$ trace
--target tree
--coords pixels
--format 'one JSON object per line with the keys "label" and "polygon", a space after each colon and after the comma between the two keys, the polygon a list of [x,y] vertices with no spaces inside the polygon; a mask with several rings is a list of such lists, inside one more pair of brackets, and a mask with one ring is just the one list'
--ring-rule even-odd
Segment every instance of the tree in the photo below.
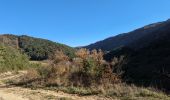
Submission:
{"label": "tree", "polygon": [[27,56],[28,55],[22,54],[17,50],[14,48],[10,47],[0,46],[0,63],[1,61],[0,66],[0,72],[5,71],[12,70],[16,70],[23,69],[29,67],[29,60]]}

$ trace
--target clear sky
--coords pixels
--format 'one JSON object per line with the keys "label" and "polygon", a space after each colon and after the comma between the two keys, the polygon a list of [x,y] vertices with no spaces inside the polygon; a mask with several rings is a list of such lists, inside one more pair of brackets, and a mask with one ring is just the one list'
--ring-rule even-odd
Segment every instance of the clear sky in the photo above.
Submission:
{"label": "clear sky", "polygon": [[156,22],[167,20],[170,16],[170,0],[0,0],[0,34],[4,33],[8,33],[20,35],[22,34],[37,37],[48,39],[57,42],[63,43],[72,46],[81,46],[85,45],[107,38],[107,37],[117,35],[117,34],[131,31],[135,29],[151,23]]}

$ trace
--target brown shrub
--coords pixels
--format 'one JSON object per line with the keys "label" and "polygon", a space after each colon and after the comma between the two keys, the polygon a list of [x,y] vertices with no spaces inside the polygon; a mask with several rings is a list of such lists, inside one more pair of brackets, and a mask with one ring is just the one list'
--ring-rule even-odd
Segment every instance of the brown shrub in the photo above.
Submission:
{"label": "brown shrub", "polygon": [[82,48],[82,49],[77,50],[77,52],[75,53],[77,57],[84,59],[85,59],[90,55],[90,51],[87,49]]}
{"label": "brown shrub", "polygon": [[[106,63],[104,65],[103,63],[100,67],[99,65],[96,69],[91,70],[90,68],[91,68],[94,66],[88,65],[85,66],[87,67],[91,67],[86,69],[87,70],[83,70],[76,72],[72,72],[70,75],[69,79],[74,87],[75,86],[87,87],[100,85],[107,86],[109,84],[113,84],[120,83],[121,81],[119,75],[113,73],[111,68],[110,65],[111,64]],[[96,67],[95,65],[94,68],[95,67]]]}
{"label": "brown shrub", "polygon": [[53,56],[52,63],[48,66],[39,68],[33,71],[29,72],[27,76],[25,77],[29,77],[31,80],[34,76],[34,78],[38,78],[37,83],[41,84],[44,86],[67,86],[86,87],[101,86],[101,85],[105,87],[109,85],[107,84],[114,84],[120,82],[120,79],[118,75],[113,73],[113,71],[110,63],[107,63],[103,61],[103,53],[100,49],[97,53],[97,50],[93,50],[91,53],[89,50],[85,49],[81,49],[76,52],[77,58],[73,58],[73,60],[71,61],[69,61],[68,57],[61,52],[63,51],[57,51],[55,55]]}
{"label": "brown shrub", "polygon": [[114,73],[113,72],[112,68],[111,68],[110,64],[106,63],[107,64],[103,64],[100,69],[100,71],[98,75],[99,84],[108,85],[106,84],[111,84],[120,83],[121,81],[119,75],[118,75]]}
{"label": "brown shrub", "polygon": [[62,51],[59,51],[57,50],[54,55],[51,56],[51,59],[55,65],[56,64],[59,62],[64,61],[68,61],[69,59],[69,57],[65,55]]}

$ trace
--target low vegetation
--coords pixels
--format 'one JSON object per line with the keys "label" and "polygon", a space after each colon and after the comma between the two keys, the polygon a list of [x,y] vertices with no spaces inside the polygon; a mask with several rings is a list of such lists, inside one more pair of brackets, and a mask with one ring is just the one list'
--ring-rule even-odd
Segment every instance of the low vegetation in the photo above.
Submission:
{"label": "low vegetation", "polygon": [[75,56],[71,57],[67,55],[62,51],[56,50],[54,54],[49,57],[50,60],[42,61],[44,62],[36,61],[29,61],[29,57],[25,54],[19,50],[15,48],[2,45],[0,45],[0,72],[13,71],[23,70],[27,70],[27,74],[26,74],[19,79],[19,81],[10,81],[12,80],[7,81],[7,84],[12,84],[14,85],[28,87],[34,89],[40,88],[57,91],[61,91],[72,94],[77,94],[83,96],[91,95],[95,95],[107,97],[110,97],[114,99],[129,100],[169,100],[170,98],[169,96],[162,92],[157,90],[158,89],[150,88],[138,87],[134,85],[130,84],[127,85],[122,79],[126,73],[122,68],[121,66],[127,63],[126,60],[126,54],[130,54],[131,50],[124,48],[115,53],[115,51],[110,53],[114,53],[115,58],[110,59],[110,56],[108,56],[109,62],[105,61],[103,57],[108,57],[100,50],[94,50],[90,51],[86,49],[80,49],[75,52]]}
{"label": "low vegetation", "polygon": [[[108,63],[103,60],[103,55],[102,51],[98,51],[94,50],[91,52],[85,49],[80,49],[80,50],[76,52],[76,58],[71,59],[67,56],[61,51],[56,51],[55,55],[50,59],[54,59],[49,63],[52,63],[48,66],[42,67],[32,71],[33,69],[28,73],[26,78],[25,78],[22,80],[27,82],[25,83],[28,83],[27,80],[36,80],[40,81],[42,86],[67,86],[86,87],[90,87],[97,86],[101,85],[106,86],[109,84],[117,83],[120,82],[119,74],[118,76],[116,73],[112,73],[112,71],[111,64]],[[32,84],[38,81],[33,81]],[[32,77],[29,77],[33,75],[36,75]]]}
{"label": "low vegetation", "polygon": [[51,61],[49,61],[50,65],[37,68],[33,68],[29,70],[27,74],[21,78],[22,79],[18,82],[14,82],[15,86],[16,85],[32,88],[34,89],[39,88],[48,89],[57,91],[61,91],[73,94],[86,95],[98,95],[108,97],[110,97],[114,99],[131,100],[145,100],[143,99],[150,100],[166,100],[170,99],[169,96],[165,95],[163,92],[157,91],[152,88],[148,89],[144,88],[140,88],[133,85],[126,85],[128,84],[122,82],[121,78],[122,72],[115,66],[118,66],[120,62],[122,62],[124,58],[122,55],[120,58],[114,58],[112,62],[110,63],[106,62],[103,58],[103,52],[100,50],[94,50],[90,52],[89,50],[85,49],[81,49],[76,52],[76,53],[75,52],[76,56],[75,58],[70,58],[61,51],[57,51],[54,53],[56,54],[51,57]]}
{"label": "low vegetation", "polygon": [[21,70],[29,67],[29,60],[27,56],[28,55],[22,54],[17,50],[11,47],[6,47],[2,45],[0,45],[0,72],[8,71],[13,70],[18,71],[16,70]]}

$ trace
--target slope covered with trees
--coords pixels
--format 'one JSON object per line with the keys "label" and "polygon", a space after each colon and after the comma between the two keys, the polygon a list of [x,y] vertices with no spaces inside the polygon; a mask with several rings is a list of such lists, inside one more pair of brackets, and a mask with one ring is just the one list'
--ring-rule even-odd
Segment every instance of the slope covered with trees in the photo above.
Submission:
{"label": "slope covered with trees", "polygon": [[170,35],[170,24],[169,22],[165,22],[163,27],[157,30],[152,34],[145,36],[142,38],[133,43],[131,43],[133,46],[138,44],[138,48],[136,49],[137,48],[134,49],[127,46],[123,47],[113,50],[109,53],[105,54],[104,58],[109,61],[113,61],[115,57],[121,58],[119,57],[124,56],[124,61],[119,64],[118,69],[119,71],[120,69],[123,73],[123,77],[126,81],[136,83],[140,85],[150,86],[154,86],[158,88],[164,89],[169,91],[170,89],[170,85],[169,87],[170,82],[169,78],[170,78],[170,40],[169,41]]}
{"label": "slope covered with trees", "polygon": [[74,56],[74,49],[66,45],[58,43],[53,42],[48,40],[37,38],[26,36],[25,35],[21,36],[10,35],[6,34],[8,35],[1,35],[0,38],[0,42],[5,45],[7,46],[11,46],[15,48],[20,49],[25,53],[32,59],[30,60],[44,60],[49,58],[56,50],[63,51],[64,53],[70,57]]}
{"label": "slope covered with trees", "polygon": [[115,48],[124,47],[122,46],[128,47],[133,49],[137,49],[142,48],[148,44],[155,39],[159,37],[159,35],[157,31],[159,31],[170,25],[170,20],[166,20],[168,21],[160,22],[156,23],[145,26],[141,28],[140,28],[128,33],[125,33],[112,37],[106,39],[84,47],[85,48],[92,50],[93,49],[102,49],[104,51],[111,51],[115,49]]}

